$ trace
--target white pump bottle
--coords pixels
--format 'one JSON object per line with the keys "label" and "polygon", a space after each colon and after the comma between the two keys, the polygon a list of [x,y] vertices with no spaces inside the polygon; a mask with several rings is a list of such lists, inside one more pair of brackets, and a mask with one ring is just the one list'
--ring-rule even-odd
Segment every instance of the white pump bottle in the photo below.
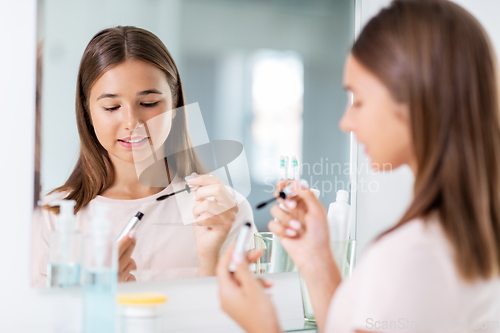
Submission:
{"label": "white pump bottle", "polygon": [[349,222],[350,205],[348,203],[349,196],[349,192],[342,190],[338,190],[336,197],[336,201],[330,204],[327,217],[330,231],[330,240],[335,242],[342,241],[347,241],[349,238],[350,227]]}
{"label": "white pump bottle", "polygon": [[60,206],[60,211],[56,224],[56,229],[52,231],[49,237],[49,260],[47,268],[47,287],[66,287],[80,285],[80,279],[82,252],[82,235],[76,230],[76,218],[74,214],[74,207],[76,203],[74,200],[58,200],[50,203],[51,206]]}

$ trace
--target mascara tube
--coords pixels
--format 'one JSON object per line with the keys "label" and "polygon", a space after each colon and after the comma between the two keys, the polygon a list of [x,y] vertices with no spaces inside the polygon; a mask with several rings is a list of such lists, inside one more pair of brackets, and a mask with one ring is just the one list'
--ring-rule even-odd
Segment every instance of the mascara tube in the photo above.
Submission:
{"label": "mascara tube", "polygon": [[120,240],[128,234],[128,232],[134,229],[136,230],[139,226],[141,220],[144,215],[143,213],[139,211],[134,217],[132,217],[118,237],[116,242],[120,242]]}
{"label": "mascara tube", "polygon": [[238,262],[242,262],[244,258],[245,253],[245,247],[249,233],[251,228],[251,225],[248,221],[246,224],[241,227],[236,240],[236,244],[232,254],[232,259],[229,265],[229,271],[234,272],[236,269],[236,265],[232,262],[234,261]]}

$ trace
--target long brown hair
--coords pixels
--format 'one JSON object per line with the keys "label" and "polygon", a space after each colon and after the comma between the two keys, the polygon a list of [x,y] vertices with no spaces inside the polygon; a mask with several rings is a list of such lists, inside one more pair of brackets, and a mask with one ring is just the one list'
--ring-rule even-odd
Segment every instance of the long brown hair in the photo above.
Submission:
{"label": "long brown hair", "polygon": [[464,280],[473,281],[479,278],[488,279],[499,275],[500,263],[500,151],[499,90],[496,57],[488,37],[480,23],[466,10],[450,1],[442,0],[396,0],[367,23],[352,49],[352,55],[386,85],[395,99],[409,105],[412,137],[417,163],[413,201],[401,220],[392,228],[382,234],[379,238],[403,225],[414,218],[426,218],[433,212],[438,212],[440,223],[454,251],[457,269]]}
{"label": "long brown hair", "polygon": [[[106,71],[128,60],[142,60],[154,65],[165,73],[173,98],[173,109],[185,106],[185,99],[181,79],[176,64],[165,46],[157,36],[146,30],[130,26],[117,26],[119,27],[105,29],[97,33],[88,44],[81,59],[78,75],[76,97],[76,115],[78,130],[80,138],[80,156],[72,173],[64,185],[55,189],[49,193],[65,191],[70,192],[64,198],[76,200],[75,213],[105,190],[114,182],[114,168],[106,150],[101,146],[91,123],[89,104],[89,97],[92,86]],[[171,131],[165,143],[166,151],[181,151],[185,153],[175,155],[172,165],[168,165],[167,170],[174,171],[182,178],[194,172],[202,172],[202,165],[193,150],[187,127],[187,120],[184,112],[177,112],[172,122]],[[59,207],[44,207],[58,214]]]}

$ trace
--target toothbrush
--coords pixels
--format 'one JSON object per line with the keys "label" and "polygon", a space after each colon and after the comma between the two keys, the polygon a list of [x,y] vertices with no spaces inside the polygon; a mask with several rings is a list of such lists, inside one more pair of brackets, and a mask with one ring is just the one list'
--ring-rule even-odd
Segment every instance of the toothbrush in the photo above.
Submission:
{"label": "toothbrush", "polygon": [[293,155],[292,158],[292,167],[294,174],[294,180],[296,181],[300,181],[300,173],[299,168],[298,161],[295,155]]}
{"label": "toothbrush", "polygon": [[285,156],[281,155],[280,158],[280,176],[282,180],[284,180],[288,179],[288,164],[289,160],[288,156]]}

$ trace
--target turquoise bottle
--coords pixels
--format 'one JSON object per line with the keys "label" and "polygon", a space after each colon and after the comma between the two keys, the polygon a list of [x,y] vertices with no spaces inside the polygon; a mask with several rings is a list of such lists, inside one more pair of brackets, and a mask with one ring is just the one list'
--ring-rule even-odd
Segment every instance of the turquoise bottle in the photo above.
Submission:
{"label": "turquoise bottle", "polygon": [[106,206],[100,205],[96,205],[95,216],[92,220],[90,234],[85,238],[84,245],[83,292],[83,333],[109,333],[115,331],[115,319],[116,297],[117,280],[118,276],[117,269],[118,262],[117,257],[117,247],[111,234],[110,223],[106,215],[107,211]]}
{"label": "turquoise bottle", "polygon": [[80,273],[82,250],[82,235],[76,230],[76,218],[74,214],[74,207],[76,203],[74,200],[58,200],[50,203],[51,206],[60,206],[60,212],[57,219],[55,230],[49,234],[49,259],[47,267],[47,287],[51,288],[58,287],[70,287],[80,285]]}

